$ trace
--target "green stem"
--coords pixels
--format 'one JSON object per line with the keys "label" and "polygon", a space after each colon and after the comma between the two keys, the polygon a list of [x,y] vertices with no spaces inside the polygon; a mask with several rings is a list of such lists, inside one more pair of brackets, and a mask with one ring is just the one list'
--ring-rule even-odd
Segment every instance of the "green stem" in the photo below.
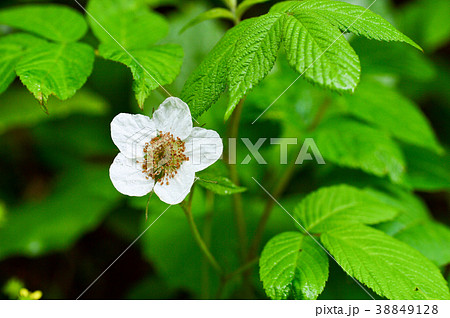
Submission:
{"label": "green stem", "polygon": [[[246,259],[248,242],[247,237],[247,233],[246,226],[243,209],[242,198],[241,193],[234,193],[233,196],[233,201],[234,213],[239,240],[241,258],[243,264]],[[230,119],[229,127],[228,132],[228,138],[238,138],[239,128],[239,124],[241,116],[243,106],[245,98],[242,98],[236,107]],[[232,164],[229,164],[230,178],[233,183],[238,186],[240,185],[236,162]]]}
{"label": "green stem", "polygon": [[[208,248],[210,247],[212,226],[212,220],[214,209],[214,193],[207,190],[206,193],[206,213],[205,220],[203,228],[203,235],[205,243]],[[209,267],[206,258],[203,258],[202,265],[202,299],[209,299]]]}
{"label": "green stem", "polygon": [[203,240],[195,222],[193,217],[191,208],[192,198],[192,192],[189,199],[188,204],[180,204],[188,220],[188,222],[195,240],[197,244],[200,248],[210,265],[222,276],[223,270],[219,264],[215,258],[210,251],[204,240]]}

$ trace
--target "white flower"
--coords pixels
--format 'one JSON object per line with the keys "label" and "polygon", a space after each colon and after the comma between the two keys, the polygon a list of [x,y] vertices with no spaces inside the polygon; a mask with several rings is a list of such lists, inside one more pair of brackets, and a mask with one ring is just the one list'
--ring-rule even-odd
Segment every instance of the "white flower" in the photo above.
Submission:
{"label": "white flower", "polygon": [[111,121],[111,135],[113,141],[120,151],[110,168],[110,178],[116,189],[123,194],[131,196],[142,196],[154,190],[161,200],[169,204],[178,204],[187,196],[193,184],[196,172],[206,168],[221,157],[223,149],[222,141],[217,132],[198,127],[193,127],[191,114],[188,105],[178,98],[170,97],[165,100],[154,113],[152,120],[145,115],[120,113]]}

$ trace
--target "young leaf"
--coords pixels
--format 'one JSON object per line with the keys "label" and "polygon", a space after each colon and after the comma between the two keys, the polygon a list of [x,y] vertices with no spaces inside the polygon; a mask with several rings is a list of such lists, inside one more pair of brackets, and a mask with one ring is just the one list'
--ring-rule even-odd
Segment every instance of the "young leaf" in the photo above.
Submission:
{"label": "young leaf", "polygon": [[90,16],[89,21],[92,30],[96,37],[103,43],[113,45],[117,45],[117,49],[120,49],[115,40],[122,46],[127,49],[143,49],[148,48],[155,43],[166,36],[168,32],[168,25],[165,19],[160,14],[150,11],[142,1],[136,0],[90,0],[87,10],[98,22],[94,21]]}
{"label": "young leaf", "polygon": [[267,2],[270,0],[243,0],[238,6],[236,10],[236,16],[240,19],[245,12],[250,8],[255,5],[261,3]]}
{"label": "young leaf", "polygon": [[426,148],[438,152],[442,152],[442,148],[439,144],[429,123],[425,116],[415,104],[392,89],[383,85],[378,82],[369,80],[362,82],[353,96],[340,98],[346,103],[347,111],[351,114],[379,127],[400,140]]}
{"label": "young leaf", "polygon": [[420,253],[406,244],[397,240],[378,230],[362,225],[355,225],[342,227],[323,233],[320,238],[323,244],[347,273],[374,290],[378,294],[387,298],[400,300],[405,299],[411,300],[428,299],[448,299],[450,295],[447,285],[438,268]]}
{"label": "young leaf", "polygon": [[67,99],[74,95],[77,90],[82,87],[92,70],[94,59],[94,51],[90,46],[80,43],[64,43],[60,44],[48,43],[35,46],[27,50],[16,66],[16,72],[22,82],[28,89],[41,103],[45,105],[49,96],[54,95],[63,100]]}
{"label": "young leaf", "polygon": [[131,50],[130,53],[137,61],[137,62],[126,52],[114,45],[102,44],[99,48],[99,54],[106,59],[119,62],[129,67],[133,75],[134,80],[133,87],[138,104],[142,108],[145,100],[150,95],[151,91],[155,89],[159,86],[157,82],[162,85],[171,84],[180,71],[183,58],[183,53],[182,49],[179,45],[171,44],[167,44],[158,46],[154,46],[148,49],[135,50]]}
{"label": "young leaf", "polygon": [[348,29],[349,32],[372,39],[386,41],[399,41],[407,43],[421,50],[421,48],[416,43],[393,27],[390,23],[378,15],[365,8],[340,1],[326,0],[306,0],[304,1],[287,1],[279,3],[272,7],[271,12],[284,12],[297,14],[303,12],[309,15],[318,15],[322,17],[330,23],[337,27],[343,32]]}
{"label": "young leaf", "polygon": [[182,33],[188,29],[198,24],[207,20],[222,18],[234,21],[235,19],[234,15],[228,10],[223,8],[214,8],[202,13],[192,20],[185,25],[180,31],[180,33]]}
{"label": "young leaf", "polygon": [[214,47],[203,61],[189,77],[184,86],[180,96],[190,107],[192,115],[195,119],[208,109],[214,103],[218,100],[221,94],[225,91],[227,84],[226,78],[229,69],[228,60],[233,51],[235,43],[239,38],[242,31],[251,23],[251,18],[242,22],[238,25],[227,32],[224,36]]}
{"label": "young leaf", "polygon": [[59,42],[74,42],[83,37],[87,30],[87,25],[82,15],[76,11],[66,6],[56,5],[24,5],[5,9],[0,11],[0,25],[4,24],[12,27],[30,32],[51,40]]}
{"label": "young leaf", "polygon": [[359,81],[360,75],[360,65],[359,58],[340,32],[325,19],[319,15],[313,13],[300,11],[300,12],[287,16],[283,29],[283,39],[289,64],[298,72],[305,75],[306,78],[325,87],[339,91],[348,91],[352,92],[356,87]]}
{"label": "young leaf", "polygon": [[402,180],[405,169],[405,162],[401,151],[395,142],[384,132],[365,125],[358,122],[343,118],[332,118],[324,122],[317,128],[314,136],[317,145],[324,158],[337,164],[346,167],[362,169],[364,171],[379,176],[389,176],[391,180],[397,183]]}
{"label": "young leaf", "polygon": [[222,176],[216,176],[206,173],[196,173],[199,178],[197,182],[200,186],[213,192],[220,195],[229,195],[246,191],[246,188],[235,185],[231,180],[226,177]]}
{"label": "young leaf", "polygon": [[357,223],[370,224],[375,224],[393,219],[398,214],[398,210],[378,200],[374,197],[362,190],[346,185],[340,185],[320,189],[309,195],[299,203],[295,210],[294,218],[304,226],[307,231],[316,233],[320,233],[334,227]]}
{"label": "young leaf", "polygon": [[240,35],[235,45],[234,50],[230,58],[232,65],[228,74],[228,78],[230,98],[227,110],[225,114],[225,119],[228,119],[237,104],[253,86],[258,84],[268,73],[272,68],[276,60],[281,43],[282,36],[281,33],[284,17],[281,13],[272,15],[265,15],[252,20],[250,25]]}
{"label": "young leaf", "polygon": [[265,246],[260,259],[260,276],[265,290],[268,296],[273,299],[316,299],[323,290],[328,277],[328,256],[320,246],[310,237],[297,232],[285,232],[271,239]]}

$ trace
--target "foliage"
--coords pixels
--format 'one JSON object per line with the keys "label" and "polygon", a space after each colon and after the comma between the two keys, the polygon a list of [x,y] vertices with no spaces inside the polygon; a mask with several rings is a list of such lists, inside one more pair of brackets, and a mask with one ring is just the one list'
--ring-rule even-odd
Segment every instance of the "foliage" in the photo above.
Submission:
{"label": "foliage", "polygon": [[[450,67],[445,55],[450,35],[447,1],[436,0],[431,7],[426,0],[415,0],[405,6],[389,0],[379,0],[367,10],[372,1],[305,0],[301,1],[232,0],[196,2],[168,0],[87,0],[86,12],[75,5],[8,3],[0,8],[0,274],[3,296],[10,299],[76,298],[108,267],[108,271],[84,294],[82,298],[181,299],[265,299],[449,299],[448,276],[450,231],[448,218],[450,179],[448,135]],[[110,136],[110,120],[120,112],[150,114],[167,95],[179,96],[190,106],[195,125],[217,130],[225,143],[223,158],[198,174],[191,194],[181,205],[167,206],[155,196],[125,198],[114,189],[108,177],[108,168],[117,152]],[[241,140],[236,141],[236,164],[230,163],[231,137],[244,137],[254,145],[260,137],[264,142],[258,150],[266,163],[261,165]],[[303,164],[295,164],[306,137],[313,140],[326,164],[317,164],[310,147]],[[273,138],[296,139],[279,144]],[[121,254],[121,260],[109,266]]]}

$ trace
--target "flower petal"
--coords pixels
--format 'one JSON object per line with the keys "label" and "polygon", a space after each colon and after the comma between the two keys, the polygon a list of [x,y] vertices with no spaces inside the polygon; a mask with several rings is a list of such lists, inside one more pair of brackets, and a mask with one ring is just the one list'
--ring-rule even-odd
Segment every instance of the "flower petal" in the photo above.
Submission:
{"label": "flower petal", "polygon": [[192,131],[190,136],[185,140],[185,144],[186,148],[185,153],[189,158],[189,163],[193,168],[195,172],[200,171],[206,168],[212,164],[220,158],[222,154],[223,150],[223,145],[222,140],[217,132],[212,130],[208,130],[203,128],[198,127],[194,127]]}
{"label": "flower petal", "polygon": [[143,154],[143,150],[145,143],[150,141],[156,134],[155,124],[147,115],[121,113],[114,117],[111,123],[111,136],[114,143],[125,156],[129,158],[141,158]]}
{"label": "flower petal", "polygon": [[193,126],[192,121],[190,110],[187,104],[180,99],[175,97],[169,97],[164,101],[154,113],[153,117],[156,127],[157,131],[169,132],[183,140],[188,137],[191,132]]}
{"label": "flower petal", "polygon": [[146,179],[145,175],[140,169],[140,165],[134,160],[130,159],[126,157],[120,152],[115,158],[110,168],[110,178],[115,188],[121,193],[130,196],[143,196],[151,191],[154,185],[154,179]]}
{"label": "flower petal", "polygon": [[157,183],[155,184],[154,191],[162,201],[168,204],[177,204],[183,201],[183,200],[187,195],[189,193],[194,181],[195,177],[195,173],[189,163],[185,161],[180,167],[177,174],[173,178],[169,179],[169,184],[163,183],[164,184]]}

